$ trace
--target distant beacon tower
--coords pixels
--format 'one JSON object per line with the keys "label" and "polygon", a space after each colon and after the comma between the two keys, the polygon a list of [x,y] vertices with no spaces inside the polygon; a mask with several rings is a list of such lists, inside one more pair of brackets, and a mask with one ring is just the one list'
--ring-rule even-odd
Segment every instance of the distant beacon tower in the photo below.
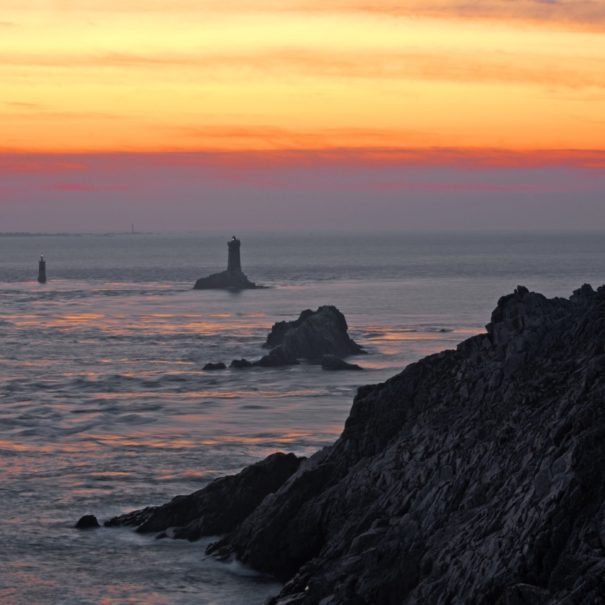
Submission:
{"label": "distant beacon tower", "polygon": [[46,262],[43,255],[40,258],[39,262],[38,281],[39,283],[43,284],[47,282],[46,267]]}
{"label": "distant beacon tower", "polygon": [[230,273],[241,273],[241,266],[240,250],[241,242],[234,235],[228,243],[228,266],[227,271]]}

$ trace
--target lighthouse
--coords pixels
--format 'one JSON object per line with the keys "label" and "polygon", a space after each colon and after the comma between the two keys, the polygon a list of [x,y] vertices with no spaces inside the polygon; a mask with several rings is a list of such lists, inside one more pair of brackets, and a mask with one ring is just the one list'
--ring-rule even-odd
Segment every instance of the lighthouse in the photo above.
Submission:
{"label": "lighthouse", "polygon": [[228,264],[227,271],[230,273],[241,273],[241,258],[240,253],[241,241],[234,235],[228,243]]}
{"label": "lighthouse", "polygon": [[46,262],[44,257],[43,254],[40,258],[39,263],[38,277],[38,281],[40,284],[44,284],[47,282],[46,267]]}
{"label": "lighthouse", "polygon": [[201,290],[218,289],[234,291],[235,292],[247,289],[255,289],[262,288],[249,280],[242,270],[240,249],[241,247],[241,241],[234,235],[228,242],[228,262],[226,270],[197,280],[193,289]]}

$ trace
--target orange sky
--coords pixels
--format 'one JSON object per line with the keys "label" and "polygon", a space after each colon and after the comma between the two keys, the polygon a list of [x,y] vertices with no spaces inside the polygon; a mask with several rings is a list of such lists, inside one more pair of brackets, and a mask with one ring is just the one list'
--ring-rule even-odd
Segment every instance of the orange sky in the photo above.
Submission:
{"label": "orange sky", "polygon": [[605,5],[602,1],[490,0],[476,4],[457,0],[376,0],[366,3],[353,0],[221,0],[3,0],[0,15],[0,148],[8,152],[227,151],[337,149],[416,149],[601,150],[605,147]]}

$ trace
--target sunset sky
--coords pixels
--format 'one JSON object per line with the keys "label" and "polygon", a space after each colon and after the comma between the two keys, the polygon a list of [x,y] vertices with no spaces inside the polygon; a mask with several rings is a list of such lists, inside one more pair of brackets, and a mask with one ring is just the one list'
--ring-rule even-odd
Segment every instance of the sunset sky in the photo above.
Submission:
{"label": "sunset sky", "polygon": [[[0,0],[0,231],[121,229],[133,219],[148,229],[196,229],[236,227],[243,213],[246,227],[262,228],[270,218],[281,228],[342,228],[342,212],[350,212],[350,227],[386,228],[605,227],[605,4],[600,0],[490,0],[474,3],[458,0],[322,0]],[[325,225],[313,216],[323,209]]]}

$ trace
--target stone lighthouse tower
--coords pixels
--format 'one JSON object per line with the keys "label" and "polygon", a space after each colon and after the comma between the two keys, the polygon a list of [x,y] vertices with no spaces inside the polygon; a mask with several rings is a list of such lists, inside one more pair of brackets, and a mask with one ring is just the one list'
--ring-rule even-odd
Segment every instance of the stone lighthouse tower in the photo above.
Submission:
{"label": "stone lighthouse tower", "polygon": [[228,264],[227,271],[230,273],[241,273],[241,258],[240,253],[241,241],[234,236],[232,238],[228,243]]}
{"label": "stone lighthouse tower", "polygon": [[242,271],[240,251],[241,241],[235,235],[228,243],[228,263],[227,270],[198,279],[193,287],[198,290],[217,289],[236,291],[247,289],[256,289],[261,287],[250,281]]}

